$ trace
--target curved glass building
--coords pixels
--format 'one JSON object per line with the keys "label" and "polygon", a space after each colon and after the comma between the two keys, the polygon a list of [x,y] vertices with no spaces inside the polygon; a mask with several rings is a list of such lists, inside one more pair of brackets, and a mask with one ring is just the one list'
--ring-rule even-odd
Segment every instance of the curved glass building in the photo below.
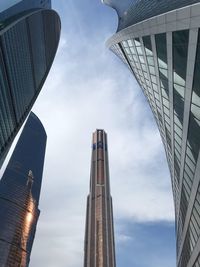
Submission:
{"label": "curved glass building", "polygon": [[114,53],[121,58],[130,70],[139,84],[150,106],[156,120],[165,149],[166,154],[171,176],[175,210],[177,245],[177,267],[200,267],[200,261],[200,158],[199,154],[200,146],[200,0],[133,0],[125,1],[126,5],[117,0],[104,0],[103,2],[116,9],[119,16],[119,21],[117,33],[108,40],[107,44]]}
{"label": "curved glass building", "polygon": [[37,221],[39,216],[39,209],[38,209],[41,186],[47,136],[44,127],[34,113],[31,113],[27,121],[6,169],[0,182],[0,266],[15,267],[13,266],[27,267],[30,260],[30,255],[35,234]]}
{"label": "curved glass building", "polygon": [[56,12],[50,9],[52,3],[48,0],[18,0],[12,1],[1,1],[0,6],[0,95],[0,166],[4,158],[8,151],[11,144],[31,109],[44,83],[53,62],[58,45],[61,26],[59,17]]}

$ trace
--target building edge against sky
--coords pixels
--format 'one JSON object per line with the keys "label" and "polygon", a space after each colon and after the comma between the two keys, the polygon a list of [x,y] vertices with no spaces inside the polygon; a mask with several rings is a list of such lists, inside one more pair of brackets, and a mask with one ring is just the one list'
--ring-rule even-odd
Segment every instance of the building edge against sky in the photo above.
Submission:
{"label": "building edge against sky", "polygon": [[103,2],[113,7],[117,10],[119,17],[119,21],[117,33],[107,41],[107,45],[125,64],[131,71],[141,88],[150,106],[156,121],[164,146],[171,176],[173,194],[175,210],[177,249],[177,267],[200,267],[200,261],[200,158],[199,154],[200,146],[200,77],[199,73],[200,69],[200,0],[154,0],[150,1],[142,0],[125,1],[127,5],[122,6],[118,0],[104,0]]}
{"label": "building edge against sky", "polygon": [[31,251],[34,239],[36,228],[36,226],[40,212],[38,208],[42,179],[43,168],[45,153],[47,136],[44,128],[40,121],[35,114],[31,112],[22,132],[15,148],[0,182],[0,262],[0,266],[14,266],[27,267],[29,264]]}
{"label": "building edge against sky", "polygon": [[58,15],[54,10],[50,9],[51,5],[51,0],[24,0],[20,1],[15,1],[17,5],[11,6],[11,1],[4,1],[0,3],[0,33],[0,167],[17,133],[25,120],[33,105],[44,83],[53,62],[57,49],[60,37],[61,23]]}
{"label": "building edge against sky", "polygon": [[91,167],[90,180],[90,192],[87,199],[86,225],[85,236],[84,259],[84,267],[116,267],[115,258],[114,228],[113,223],[113,216],[112,199],[110,193],[109,168],[108,158],[107,135],[104,130],[97,129],[93,134],[92,149]]}

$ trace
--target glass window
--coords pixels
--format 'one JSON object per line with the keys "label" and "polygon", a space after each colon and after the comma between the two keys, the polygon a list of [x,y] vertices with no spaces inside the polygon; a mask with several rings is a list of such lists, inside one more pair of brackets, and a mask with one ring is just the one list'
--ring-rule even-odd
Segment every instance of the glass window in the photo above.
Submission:
{"label": "glass window", "polygon": [[140,63],[144,63],[143,64],[145,63],[144,58],[143,56],[139,56]]}
{"label": "glass window", "polygon": [[154,61],[153,57],[149,57],[148,55],[147,60],[148,64],[154,66]]}
{"label": "glass window", "polygon": [[140,46],[136,47],[136,48],[138,55],[143,55],[143,52],[141,46]]}
{"label": "glass window", "polygon": [[173,32],[172,36],[173,42],[173,68],[175,74],[180,77],[185,81],[186,77],[187,56],[188,45],[189,37],[189,30],[182,30],[184,31],[179,31]]}
{"label": "glass window", "polygon": [[150,81],[146,79],[145,82],[146,80],[146,84],[150,86]]}
{"label": "glass window", "polygon": [[[182,86],[184,89],[185,83],[185,81],[182,77],[181,79],[181,75],[180,77],[177,73],[174,72],[174,84],[175,82],[174,87],[177,88],[177,91],[179,91],[178,88],[178,85]],[[183,95],[184,97],[184,94]]]}
{"label": "glass window", "polygon": [[145,64],[141,64],[141,66],[143,70],[143,72],[144,70],[146,74],[146,65]]}
{"label": "glass window", "polygon": [[166,38],[166,34],[164,33],[160,34],[155,35],[156,47],[158,59],[162,62],[164,62],[167,66],[167,55]]}
{"label": "glass window", "polygon": [[149,66],[149,69],[150,73],[155,75],[156,73],[155,72],[155,68],[153,66]]}
{"label": "glass window", "polygon": [[187,173],[189,177],[193,177],[193,173],[194,174],[187,164],[186,162],[185,165],[185,172]]}
{"label": "glass window", "polygon": [[186,153],[187,157],[189,157],[192,161],[192,162],[196,163],[195,159],[192,152],[191,153],[191,148],[187,145]]}
{"label": "glass window", "polygon": [[165,90],[162,88],[161,91],[163,97],[167,99],[168,99],[168,96]]}
{"label": "glass window", "polygon": [[182,125],[180,121],[177,116],[174,116],[174,121],[177,126],[182,129]]}
{"label": "glass window", "polygon": [[158,87],[154,82],[152,85],[154,92],[155,90],[158,94]]}
{"label": "glass window", "polygon": [[125,47],[128,47],[128,45],[126,41],[122,41],[122,45]]}
{"label": "glass window", "polygon": [[136,55],[132,55],[134,62],[138,62],[138,59]]}
{"label": "glass window", "polygon": [[150,36],[145,36],[143,37],[143,41],[145,48],[146,49],[147,49],[151,51],[152,49],[151,41]]}
{"label": "glass window", "polygon": [[139,38],[135,38],[134,40],[135,46],[141,46],[141,44]]}
{"label": "glass window", "polygon": [[135,64],[136,64],[137,69],[140,69],[140,67],[139,63],[136,62]]}
{"label": "glass window", "polygon": [[156,76],[152,75],[151,74],[151,79],[153,83],[157,84],[157,81]]}
{"label": "glass window", "polygon": [[130,54],[130,51],[128,46],[127,48],[125,48],[126,53],[129,54]]}
{"label": "glass window", "polygon": [[167,69],[159,68],[160,73],[165,77],[168,78],[168,73]]}
{"label": "glass window", "polygon": [[133,46],[133,44],[132,40],[127,40],[129,46]]}
{"label": "glass window", "polygon": [[165,98],[163,96],[163,103],[168,109],[169,107],[169,101]]}
{"label": "glass window", "polygon": [[[199,120],[200,120],[200,106],[197,106],[192,103],[191,106],[191,111],[196,119]],[[200,105],[200,102],[199,103]]]}
{"label": "glass window", "polygon": [[163,109],[164,109],[164,113],[168,116],[170,116],[169,111],[169,109],[164,106]]}
{"label": "glass window", "polygon": [[142,72],[144,73],[144,76],[147,80],[148,78],[148,74],[146,72]]}
{"label": "glass window", "polygon": [[182,129],[180,129],[175,123],[174,126],[174,130],[181,138],[182,136]]}
{"label": "glass window", "polygon": [[178,143],[181,147],[182,141],[182,140],[179,135],[177,135],[176,131],[174,135],[176,142],[178,142]]}
{"label": "glass window", "polygon": [[193,172],[195,171],[195,168],[196,166],[192,160],[186,155],[186,159],[185,159],[188,165]]}

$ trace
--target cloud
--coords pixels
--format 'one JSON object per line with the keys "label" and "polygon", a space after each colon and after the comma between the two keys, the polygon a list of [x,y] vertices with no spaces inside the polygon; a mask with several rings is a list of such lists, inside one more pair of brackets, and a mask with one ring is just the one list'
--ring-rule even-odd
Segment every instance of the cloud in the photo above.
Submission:
{"label": "cloud", "polygon": [[118,234],[117,239],[118,242],[120,243],[124,243],[128,242],[132,239],[131,236],[126,235],[122,234]]}

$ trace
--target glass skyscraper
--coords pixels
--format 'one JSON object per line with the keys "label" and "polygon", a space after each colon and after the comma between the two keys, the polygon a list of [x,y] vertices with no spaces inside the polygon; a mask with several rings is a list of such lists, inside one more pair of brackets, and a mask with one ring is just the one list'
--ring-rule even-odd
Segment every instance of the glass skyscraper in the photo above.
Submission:
{"label": "glass skyscraper", "polygon": [[200,261],[200,157],[199,153],[200,149],[200,0],[128,0],[121,1],[117,0],[103,0],[103,2],[111,6],[117,11],[119,18],[117,33],[108,40],[107,44],[114,53],[119,56],[130,70],[139,84],[150,106],[155,118],[164,145],[171,176],[175,211],[177,246],[177,267],[200,267]]}
{"label": "glass skyscraper", "polygon": [[45,81],[53,61],[57,49],[60,36],[60,32],[61,26],[59,17],[56,12],[51,9],[51,0],[34,0],[10,1],[3,0],[0,4],[0,93],[0,167],[18,131],[22,125],[31,109]]}
{"label": "glass skyscraper", "polygon": [[0,267],[27,267],[30,260],[30,255],[35,234],[37,221],[39,216],[39,211],[38,207],[41,187],[43,168],[47,136],[43,126],[34,113],[31,113],[26,123],[6,169],[0,182]]}
{"label": "glass skyscraper", "polygon": [[113,226],[113,218],[112,199],[110,193],[109,170],[108,158],[107,141],[107,135],[104,130],[98,130],[93,134],[92,151],[91,167],[90,182],[90,192],[87,201],[86,229],[85,236],[85,244],[84,263],[84,267],[116,267],[115,258],[114,231]]}

